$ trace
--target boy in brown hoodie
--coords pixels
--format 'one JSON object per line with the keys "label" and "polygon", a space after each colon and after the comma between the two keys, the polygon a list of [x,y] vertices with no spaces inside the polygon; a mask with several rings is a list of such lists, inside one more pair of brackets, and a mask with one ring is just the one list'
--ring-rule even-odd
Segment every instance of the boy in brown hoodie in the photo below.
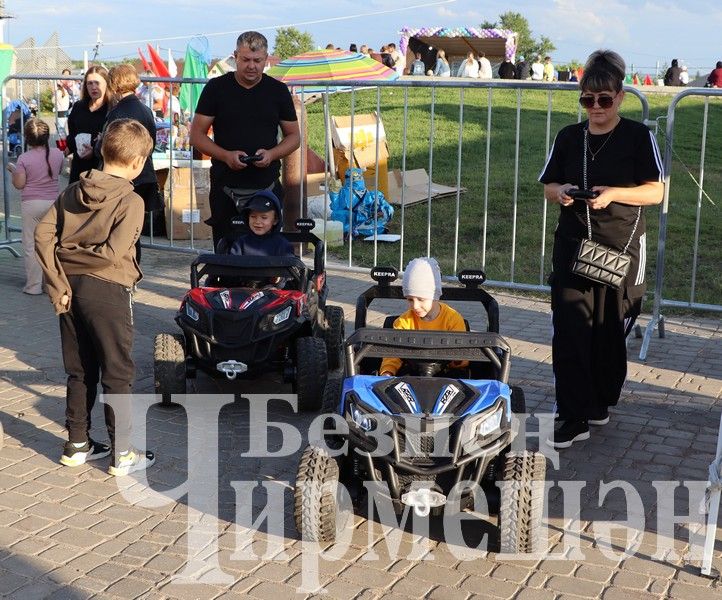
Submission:
{"label": "boy in brown hoodie", "polygon": [[35,243],[50,299],[59,317],[63,360],[67,375],[66,422],[69,437],[60,460],[62,465],[75,466],[113,454],[109,471],[112,476],[123,475],[146,468],[155,462],[153,452],[138,450],[130,446],[130,406],[116,406],[118,419],[109,404],[103,406],[111,446],[92,440],[89,436],[92,409],[95,404],[99,380],[104,394],[130,394],[134,377],[134,364],[131,357],[133,339],[132,288],[143,277],[135,257],[135,244],[140,235],[144,214],[144,202],[133,190],[132,180],[140,173],[153,144],[150,135],[138,121],[121,119],[110,124],[105,132],[102,145],[103,171],[91,170],[81,175],[80,180],[68,186],[36,228]]}

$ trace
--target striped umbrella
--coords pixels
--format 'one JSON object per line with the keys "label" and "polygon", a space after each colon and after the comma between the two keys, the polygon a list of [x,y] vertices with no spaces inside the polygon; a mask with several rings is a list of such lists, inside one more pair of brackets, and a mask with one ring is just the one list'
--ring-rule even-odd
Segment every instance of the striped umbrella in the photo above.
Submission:
{"label": "striped umbrella", "polygon": [[[269,69],[266,74],[282,81],[298,85],[302,85],[304,81],[326,80],[330,81],[359,80],[375,81],[384,80],[394,80],[398,78],[396,71],[387,67],[369,56],[361,53],[342,50],[325,50],[304,53],[284,60]],[[303,90],[307,92],[326,90],[317,88]]]}

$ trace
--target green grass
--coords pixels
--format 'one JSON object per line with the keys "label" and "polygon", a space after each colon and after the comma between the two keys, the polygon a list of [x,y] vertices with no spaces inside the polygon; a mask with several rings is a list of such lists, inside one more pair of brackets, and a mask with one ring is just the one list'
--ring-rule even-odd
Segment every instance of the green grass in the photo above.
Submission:
{"label": "green grass", "polygon": [[[458,257],[454,265],[456,230],[456,197],[441,199],[407,208],[404,217],[403,263],[416,256],[427,254],[427,222],[431,222],[431,254],[439,259],[443,272],[449,274],[456,268],[485,268],[489,279],[531,284],[545,283],[550,271],[551,249],[558,208],[550,205],[544,222],[545,201],[537,178],[546,158],[548,91],[522,91],[519,130],[516,241],[512,249],[516,144],[517,96],[516,90],[494,90],[492,99],[488,188],[488,216],[485,253],[483,247],[483,220],[486,182],[485,171],[489,90],[465,90],[461,153],[461,186],[466,188],[459,202]],[[704,100],[689,97],[681,102],[676,111],[674,149],[678,156],[672,165],[664,298],[689,301],[698,189],[681,163],[685,163],[698,180]],[[435,90],[434,135],[430,145],[430,123],[431,89],[411,88],[408,92],[407,149],[406,169],[429,168],[430,149],[433,148],[433,182],[451,185],[457,184],[460,90],[442,89]],[[722,258],[722,197],[722,141],[717,133],[722,128],[722,102],[713,98],[709,107],[704,189],[717,206],[704,199],[701,203],[700,247],[695,302],[719,304],[722,297],[722,279],[719,275]],[[390,151],[389,169],[401,168],[404,115],[404,91],[399,88],[383,88],[380,103]],[[578,109],[575,92],[551,92],[550,144],[559,128],[577,121]],[[648,247],[648,279],[652,288],[656,269],[659,208],[647,209]],[[307,106],[310,146],[323,157],[323,104],[319,102]],[[360,241],[353,244],[352,261],[357,266],[371,266],[374,262],[374,244]],[[379,244],[376,263],[401,266],[401,244]],[[354,114],[376,111],[376,90],[356,92],[354,100]],[[665,116],[672,95],[649,94],[650,118]],[[332,115],[351,115],[351,94],[335,94],[329,100]],[[621,114],[639,120],[642,114],[640,101],[628,93]],[[389,232],[400,233],[401,209],[397,207]],[[663,150],[666,121],[662,121],[658,140]],[[348,261],[348,247],[338,250],[336,257]],[[545,242],[545,256],[541,255],[542,235]]]}

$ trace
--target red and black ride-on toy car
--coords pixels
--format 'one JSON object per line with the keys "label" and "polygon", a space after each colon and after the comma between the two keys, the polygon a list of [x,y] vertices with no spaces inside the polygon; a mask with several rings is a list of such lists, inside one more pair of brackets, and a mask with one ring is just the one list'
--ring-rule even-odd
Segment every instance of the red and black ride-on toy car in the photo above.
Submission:
{"label": "red and black ride-on toy car", "polygon": [[274,257],[201,254],[191,264],[191,288],[184,296],[175,319],[183,333],[161,333],[155,337],[154,370],[156,393],[162,394],[162,404],[170,404],[172,395],[186,393],[186,378],[195,378],[198,368],[214,377],[251,378],[256,374],[274,369],[281,372],[285,382],[290,382],[298,396],[300,410],[320,410],[328,369],[336,369],[341,365],[344,336],[344,313],[341,307],[327,305],[328,287],[326,283],[323,242],[311,232],[315,222],[303,219],[296,222],[297,232],[282,232],[292,244],[311,244],[314,248],[312,268],[295,255]]}

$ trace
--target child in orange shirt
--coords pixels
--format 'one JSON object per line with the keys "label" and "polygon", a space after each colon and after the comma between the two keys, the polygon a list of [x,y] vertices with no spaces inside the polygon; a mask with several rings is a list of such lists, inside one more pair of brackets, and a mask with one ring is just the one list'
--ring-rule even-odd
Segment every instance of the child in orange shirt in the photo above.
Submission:
{"label": "child in orange shirt", "polygon": [[[442,286],[440,269],[437,261],[433,258],[422,257],[411,260],[405,269],[402,284],[402,290],[409,304],[409,309],[398,317],[393,324],[394,329],[416,330],[465,331],[466,327],[462,316],[455,310],[446,304],[439,301]],[[379,372],[381,376],[395,376],[399,370],[403,361],[398,358],[385,358],[382,362]],[[462,368],[468,364],[465,360],[463,363],[451,363],[452,368]]]}

